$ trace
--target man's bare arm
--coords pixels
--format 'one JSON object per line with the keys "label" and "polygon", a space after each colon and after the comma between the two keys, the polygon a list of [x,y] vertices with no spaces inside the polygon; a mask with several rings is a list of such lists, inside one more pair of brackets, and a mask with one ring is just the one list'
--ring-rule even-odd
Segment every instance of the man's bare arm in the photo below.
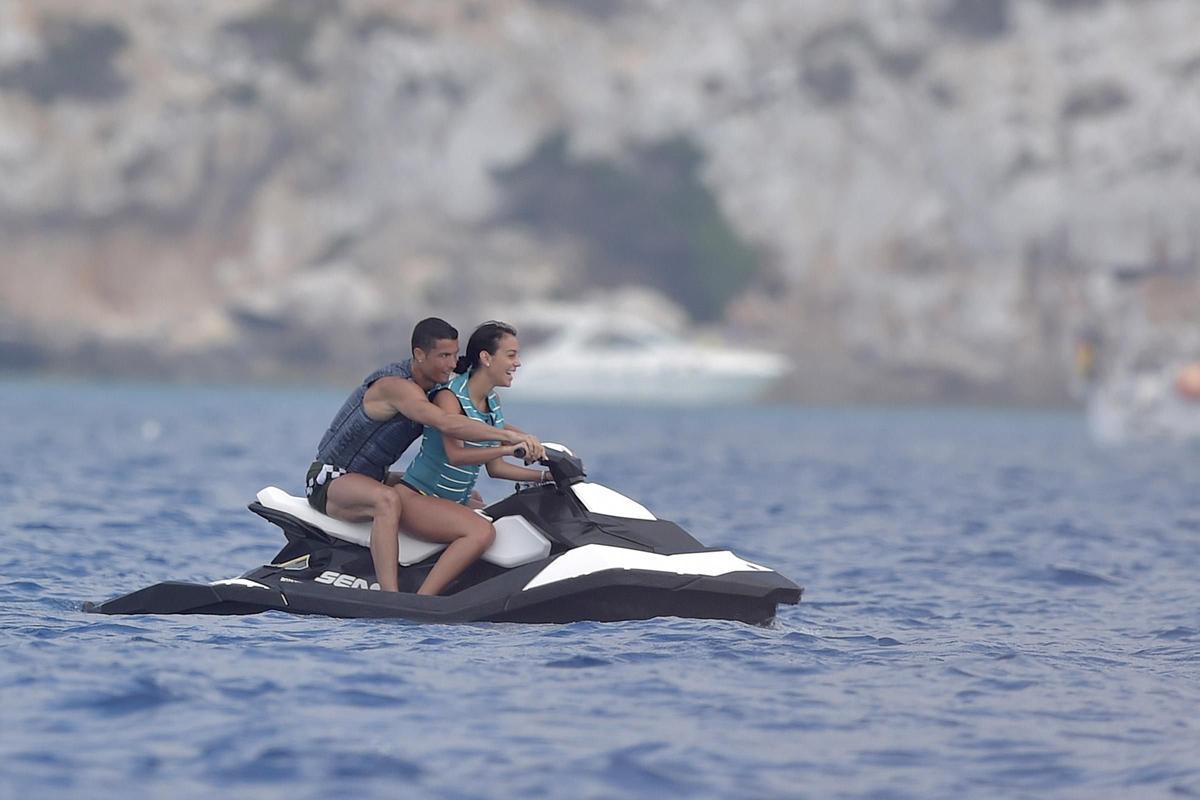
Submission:
{"label": "man's bare arm", "polygon": [[[441,434],[448,463],[455,466],[481,465],[497,459],[502,456],[512,455],[518,445],[506,445],[486,447],[467,447],[461,439],[448,434]],[[457,397],[450,390],[441,390],[435,395],[432,401],[440,410],[451,416],[463,416],[463,412]]]}
{"label": "man's bare arm", "polygon": [[444,434],[466,441],[500,441],[506,444],[520,445],[526,449],[526,459],[534,460],[544,456],[544,450],[537,438],[529,434],[493,427],[460,414],[451,415],[431,403],[416,384],[406,380],[390,381],[386,387],[381,386],[381,394],[396,411],[412,421],[434,428]]}

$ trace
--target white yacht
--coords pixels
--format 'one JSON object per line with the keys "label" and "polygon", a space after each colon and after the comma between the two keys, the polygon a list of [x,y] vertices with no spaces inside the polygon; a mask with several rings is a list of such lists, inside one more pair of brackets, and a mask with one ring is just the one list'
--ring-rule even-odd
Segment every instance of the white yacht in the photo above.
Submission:
{"label": "white yacht", "polygon": [[522,365],[505,397],[516,399],[650,405],[690,406],[736,404],[759,399],[769,387],[791,368],[786,357],[751,346],[737,349],[715,343],[700,342],[673,331],[670,326],[647,316],[583,306],[571,308],[547,309],[524,317],[518,325],[522,344]]}

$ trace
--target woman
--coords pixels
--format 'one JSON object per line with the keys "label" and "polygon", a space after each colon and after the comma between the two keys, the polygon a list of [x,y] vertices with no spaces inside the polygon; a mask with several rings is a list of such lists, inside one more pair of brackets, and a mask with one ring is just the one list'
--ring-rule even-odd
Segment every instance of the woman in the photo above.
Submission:
{"label": "woman", "polygon": [[[548,470],[532,469],[503,461],[503,456],[513,456],[519,445],[501,445],[497,442],[467,442],[426,426],[420,451],[400,480],[409,487],[424,494],[440,497],[473,507],[482,505],[471,498],[481,465],[486,465],[489,475],[495,478],[517,481],[549,481]],[[471,335],[465,355],[459,359],[455,376],[433,396],[433,403],[448,413],[463,415],[496,428],[506,428],[496,388],[511,386],[515,370],[520,366],[519,347],[516,328],[501,322],[493,321],[481,324]]]}

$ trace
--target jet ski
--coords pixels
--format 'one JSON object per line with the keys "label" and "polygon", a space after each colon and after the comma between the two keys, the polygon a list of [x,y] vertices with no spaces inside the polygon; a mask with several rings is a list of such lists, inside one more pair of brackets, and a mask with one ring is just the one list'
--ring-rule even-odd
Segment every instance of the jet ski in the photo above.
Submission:
{"label": "jet ski", "polygon": [[415,592],[445,546],[399,534],[399,592],[379,591],[369,550],[370,525],[344,522],[315,511],[305,500],[272,486],[262,490],[248,509],[280,528],[288,541],[271,562],[236,577],[204,583],[166,581],[99,603],[84,603],[84,611],[106,614],[198,614],[239,615],[273,611],[347,618],[394,618],[439,623],[483,621],[537,623],[637,620],[664,616],[734,620],[763,625],[775,617],[777,605],[799,603],[803,589],[768,567],[745,560],[726,549],[706,547],[673,522],[659,519],[641,504],[601,484],[588,481],[581,460],[565,447],[547,444],[545,464],[552,478],[544,483],[517,486],[515,493],[482,510],[496,528],[494,545],[439,596],[419,596]]}

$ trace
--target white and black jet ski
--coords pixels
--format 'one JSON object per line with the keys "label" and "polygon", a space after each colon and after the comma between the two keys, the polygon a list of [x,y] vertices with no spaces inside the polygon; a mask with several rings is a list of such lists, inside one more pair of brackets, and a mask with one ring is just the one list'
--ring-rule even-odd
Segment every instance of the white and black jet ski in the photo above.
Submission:
{"label": "white and black jet ski", "polygon": [[97,604],[85,603],[83,610],[106,614],[250,614],[271,610],[347,618],[394,617],[423,622],[483,621],[549,623],[646,619],[661,616],[736,620],[759,624],[772,620],[778,604],[798,604],[803,589],[772,569],[744,560],[728,550],[706,547],[672,522],[658,519],[640,504],[604,486],[586,481],[581,461],[564,448],[548,447],[546,462],[554,481],[526,487],[483,510],[494,522],[497,535],[493,546],[438,597],[414,594],[444,546],[400,535],[399,592],[379,592],[369,551],[370,525],[346,523],[313,510],[305,500],[270,486],[248,508],[281,528],[288,541],[272,562],[237,577],[208,583],[164,582]]}

